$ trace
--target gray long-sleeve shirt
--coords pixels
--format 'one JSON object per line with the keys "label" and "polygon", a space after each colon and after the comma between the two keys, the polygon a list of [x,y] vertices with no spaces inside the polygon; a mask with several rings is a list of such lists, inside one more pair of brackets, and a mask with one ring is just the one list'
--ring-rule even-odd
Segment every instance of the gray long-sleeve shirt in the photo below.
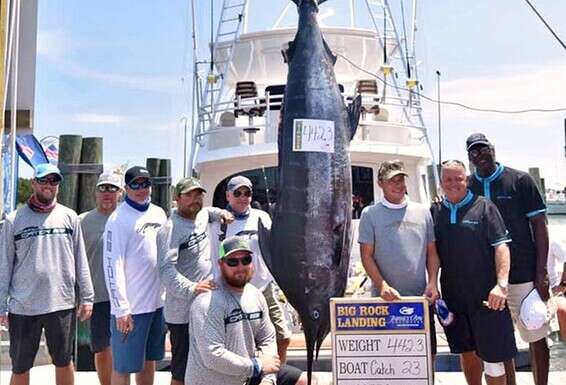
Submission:
{"label": "gray long-sleeve shirt", "polygon": [[0,315],[7,312],[23,315],[34,315],[50,313],[75,307],[77,302],[76,285],[79,290],[78,296],[80,304],[93,303],[94,295],[79,219],[74,211],[58,203],[50,213],[38,213],[33,211],[26,205],[7,216],[2,232],[0,248]]}
{"label": "gray long-sleeve shirt", "polygon": [[[218,289],[199,295],[194,299],[191,309],[189,327],[189,336],[190,346],[185,379],[185,383],[193,385],[207,385],[211,384],[234,385],[243,385],[253,373],[253,365],[252,360],[258,351],[271,355],[277,355],[277,350],[275,336],[275,330],[269,318],[268,308],[262,293],[251,284],[245,286],[243,292],[239,294],[230,290],[224,283],[220,281]],[[269,375],[274,381],[275,375]]]}
{"label": "gray long-sleeve shirt", "polygon": [[174,211],[168,221],[160,229],[157,235],[158,263],[161,280],[166,289],[166,296],[164,310],[164,315],[167,322],[177,324],[189,323],[189,310],[194,294],[194,288],[196,283],[204,279],[212,278],[212,267],[211,254],[209,236],[209,224],[213,221],[219,221],[222,210],[209,207],[201,210],[194,220],[184,218]]}

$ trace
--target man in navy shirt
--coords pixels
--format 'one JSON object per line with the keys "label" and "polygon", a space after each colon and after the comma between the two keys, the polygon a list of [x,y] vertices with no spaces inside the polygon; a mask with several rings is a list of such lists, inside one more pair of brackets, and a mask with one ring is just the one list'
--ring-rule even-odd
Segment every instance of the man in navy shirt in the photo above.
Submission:
{"label": "man in navy shirt", "polygon": [[[502,216],[513,241],[510,245],[511,257],[511,269],[509,281],[509,294],[508,303],[516,326],[520,333],[522,339],[530,344],[533,374],[536,385],[546,385],[548,381],[549,361],[549,351],[546,338],[550,331],[548,322],[536,330],[528,330],[519,319],[520,306],[524,299],[535,287],[543,301],[547,301],[549,297],[549,289],[547,269],[548,243],[548,233],[545,214],[546,207],[534,181],[527,173],[504,166],[496,162],[494,147],[482,133],[476,133],[469,136],[466,143],[469,159],[476,169],[475,173],[468,179],[471,192],[489,198],[497,207]],[[511,362],[506,365],[509,377],[514,378],[514,366]]]}
{"label": "man in navy shirt", "polygon": [[460,354],[464,374],[469,385],[479,385],[482,381],[482,370],[485,371],[486,380],[489,385],[504,385],[506,380],[504,362],[511,359],[516,353],[516,349],[511,316],[506,306],[507,284],[510,262],[507,232],[502,218],[494,204],[485,198],[475,195],[467,189],[467,178],[464,164],[459,161],[448,161],[442,165],[441,182],[446,198],[432,207],[437,247],[441,265],[441,286],[443,297],[454,316],[453,321],[444,328],[451,351]]}

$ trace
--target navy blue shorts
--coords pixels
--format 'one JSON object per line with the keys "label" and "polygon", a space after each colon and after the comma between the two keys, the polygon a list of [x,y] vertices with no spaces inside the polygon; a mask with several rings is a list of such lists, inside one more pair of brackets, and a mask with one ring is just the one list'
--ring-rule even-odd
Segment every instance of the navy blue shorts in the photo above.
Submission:
{"label": "navy blue shorts", "polygon": [[42,330],[45,330],[46,343],[53,363],[56,367],[65,367],[71,362],[76,325],[76,312],[74,308],[45,314],[29,316],[8,313],[9,325],[10,347],[9,347],[13,373],[20,374],[27,372],[33,367],[34,360],[39,347]]}
{"label": "navy blue shorts", "polygon": [[110,338],[111,334],[110,329],[110,303],[108,300],[107,302],[94,303],[92,315],[90,321],[91,343],[91,350],[95,353],[99,353],[110,346]]}
{"label": "navy blue shorts", "polygon": [[483,360],[487,362],[498,363],[512,359],[517,353],[512,320],[508,308],[502,311],[493,310],[483,307],[472,313],[454,314],[454,321],[449,325],[443,327],[452,353],[462,353],[474,351]]}
{"label": "navy blue shorts", "polygon": [[111,345],[113,360],[113,369],[119,373],[138,373],[142,370],[146,361],[157,361],[162,359],[164,355],[165,331],[165,323],[163,315],[162,308],[153,312],[133,315],[133,330],[128,333],[126,337],[117,329],[115,316],[111,315]]}

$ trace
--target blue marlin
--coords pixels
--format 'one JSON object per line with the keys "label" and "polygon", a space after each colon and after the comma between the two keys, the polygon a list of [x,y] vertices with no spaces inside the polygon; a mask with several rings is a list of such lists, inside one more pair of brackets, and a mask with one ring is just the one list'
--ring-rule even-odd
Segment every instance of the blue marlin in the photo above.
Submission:
{"label": "blue marlin", "polygon": [[317,357],[322,342],[330,330],[329,298],[343,296],[346,288],[351,246],[351,224],[352,202],[351,169],[349,146],[359,121],[361,98],[357,98],[346,107],[333,71],[336,58],[325,41],[317,22],[318,5],[326,0],[293,0],[298,7],[299,17],[298,30],[285,55],[289,67],[278,137],[279,187],[271,231],[259,223],[259,239],[262,255],[280,287],[300,316],[307,346],[307,365],[310,384],[314,351]]}

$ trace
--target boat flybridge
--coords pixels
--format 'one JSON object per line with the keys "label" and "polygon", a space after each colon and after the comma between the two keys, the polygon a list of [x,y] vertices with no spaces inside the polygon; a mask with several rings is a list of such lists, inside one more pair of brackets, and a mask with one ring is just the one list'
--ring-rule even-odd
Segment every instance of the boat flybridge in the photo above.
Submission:
{"label": "boat flybridge", "polygon": [[[250,178],[254,184],[254,204],[268,211],[277,198],[278,181],[277,160],[277,133],[287,74],[287,65],[284,61],[284,50],[294,38],[297,22],[296,4],[288,0],[253,1],[249,0],[224,0],[214,11],[217,15],[215,40],[206,44],[208,58],[199,57],[198,30],[194,30],[194,90],[192,139],[187,168],[198,175],[208,192],[205,204],[224,207],[226,182],[234,175],[241,174]],[[422,202],[428,201],[427,167],[431,162],[431,151],[422,117],[414,51],[416,10],[416,0],[409,0],[400,11],[392,8],[388,1],[364,0],[332,0],[320,5],[319,20],[325,39],[338,58],[335,67],[335,74],[346,103],[350,103],[357,94],[362,95],[363,107],[358,129],[350,147],[353,176],[353,216],[358,218],[362,208],[380,198],[376,182],[379,163],[392,159],[402,159],[410,176],[408,187],[411,199]],[[274,13],[276,18],[270,28],[252,32],[250,27],[256,20],[263,22]],[[193,7],[194,22],[198,26],[198,11]],[[405,28],[398,28],[401,19]]]}

